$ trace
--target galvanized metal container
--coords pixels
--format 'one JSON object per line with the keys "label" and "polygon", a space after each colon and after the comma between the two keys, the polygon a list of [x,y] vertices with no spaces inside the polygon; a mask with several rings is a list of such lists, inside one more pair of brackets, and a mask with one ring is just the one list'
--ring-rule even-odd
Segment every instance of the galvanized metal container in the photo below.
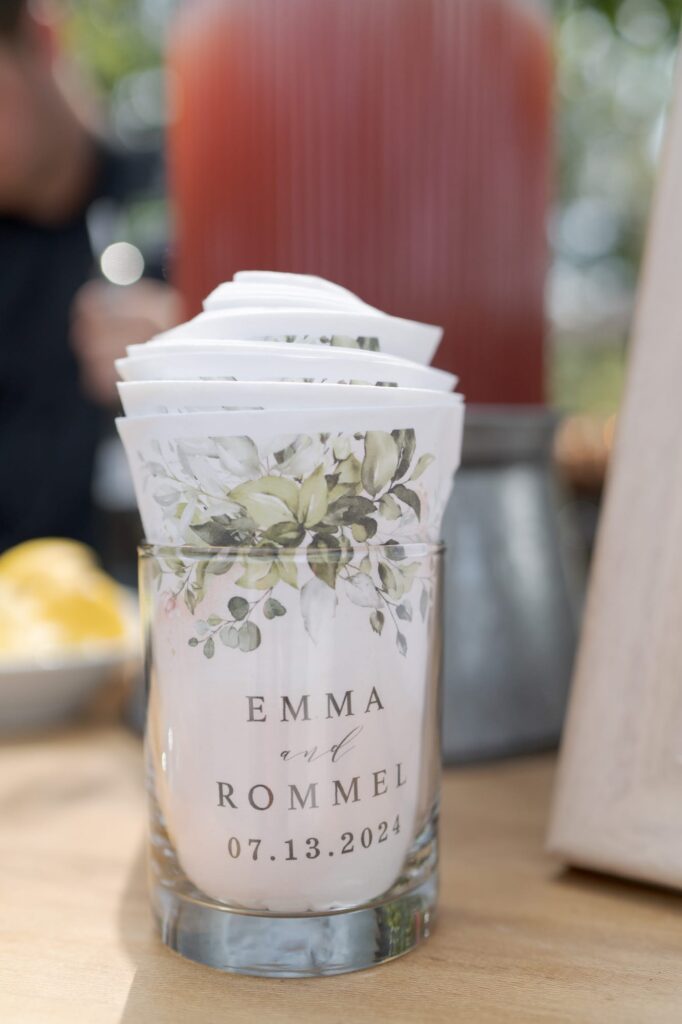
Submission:
{"label": "galvanized metal container", "polygon": [[444,758],[451,762],[497,757],[549,748],[556,744],[561,730],[575,646],[584,567],[583,550],[571,521],[570,508],[562,498],[552,471],[551,446],[556,417],[542,407],[473,406],[467,412],[463,459],[443,528],[446,545],[444,657]]}

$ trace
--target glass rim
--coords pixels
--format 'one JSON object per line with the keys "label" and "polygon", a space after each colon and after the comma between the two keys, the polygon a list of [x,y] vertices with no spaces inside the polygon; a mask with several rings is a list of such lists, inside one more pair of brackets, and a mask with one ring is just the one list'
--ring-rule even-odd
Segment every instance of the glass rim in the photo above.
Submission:
{"label": "glass rim", "polygon": [[[144,540],[137,546],[138,558],[161,558],[171,556],[183,558],[187,560],[215,559],[256,558],[276,557],[280,559],[290,557],[309,559],[318,555],[322,558],[346,553],[348,549],[335,544],[316,549],[313,545],[291,547],[279,546],[274,543],[257,545],[240,545],[228,546],[156,544]],[[351,548],[354,553],[378,553],[400,550],[406,558],[414,557],[441,556],[446,548],[445,541],[431,542],[412,541],[403,543],[397,539],[391,542],[375,543],[365,541],[351,544]]]}

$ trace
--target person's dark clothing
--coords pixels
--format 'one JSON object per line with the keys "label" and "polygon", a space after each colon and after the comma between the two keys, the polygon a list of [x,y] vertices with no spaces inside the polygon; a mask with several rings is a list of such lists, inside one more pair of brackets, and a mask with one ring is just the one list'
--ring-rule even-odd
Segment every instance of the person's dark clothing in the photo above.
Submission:
{"label": "person's dark clothing", "polygon": [[98,431],[98,412],[80,391],[77,363],[69,345],[69,312],[74,295],[92,273],[92,255],[84,215],[67,224],[50,229],[0,218],[0,550],[37,536],[68,536],[90,541],[91,517],[90,489]]}
{"label": "person's dark clothing", "polygon": [[25,539],[42,536],[63,536],[92,541],[91,482],[101,414],[81,391],[77,364],[69,343],[70,310],[76,292],[93,274],[93,255],[86,221],[87,209],[95,198],[123,199],[132,183],[128,160],[103,150],[99,157],[99,174],[90,199],[78,216],[58,226],[44,227],[0,215],[0,551]]}

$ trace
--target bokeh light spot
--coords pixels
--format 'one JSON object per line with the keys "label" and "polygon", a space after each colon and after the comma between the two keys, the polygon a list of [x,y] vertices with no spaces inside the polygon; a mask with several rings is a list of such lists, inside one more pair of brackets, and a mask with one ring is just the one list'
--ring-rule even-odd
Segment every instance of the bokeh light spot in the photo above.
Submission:
{"label": "bokeh light spot", "polygon": [[129,285],[135,283],[142,277],[145,266],[144,258],[140,250],[129,242],[118,242],[110,245],[103,252],[100,261],[101,271],[105,278],[112,283],[119,285]]}

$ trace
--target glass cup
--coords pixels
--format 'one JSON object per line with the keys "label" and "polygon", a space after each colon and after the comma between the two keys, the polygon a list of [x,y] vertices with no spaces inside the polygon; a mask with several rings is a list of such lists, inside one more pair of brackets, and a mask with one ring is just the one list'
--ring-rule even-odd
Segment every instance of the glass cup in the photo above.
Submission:
{"label": "glass cup", "polygon": [[437,890],[437,822],[440,770],[441,571],[443,546],[424,544],[345,544],[335,547],[332,537],[307,548],[267,545],[245,548],[140,547],[140,577],[149,695],[146,744],[151,815],[150,860],[151,900],[164,943],[188,958],[228,971],[279,977],[328,975],[366,968],[408,952],[431,932]]}

